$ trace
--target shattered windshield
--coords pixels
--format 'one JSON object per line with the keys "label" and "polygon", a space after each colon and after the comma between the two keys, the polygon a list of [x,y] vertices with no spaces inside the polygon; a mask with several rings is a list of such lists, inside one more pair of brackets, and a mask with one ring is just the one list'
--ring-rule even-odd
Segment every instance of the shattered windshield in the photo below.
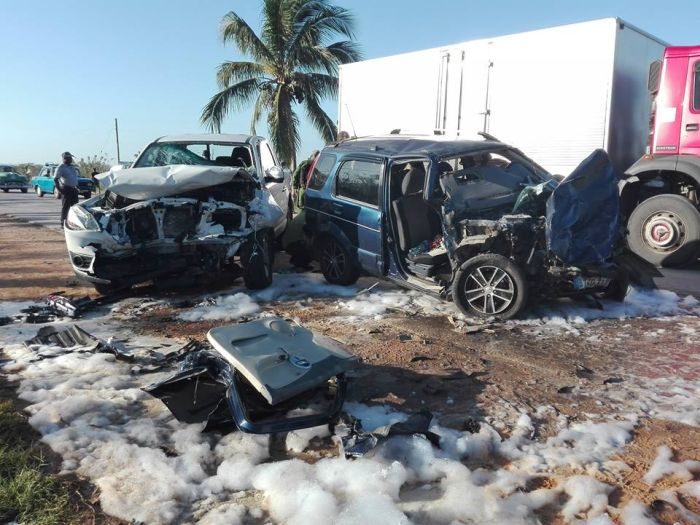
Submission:
{"label": "shattered windshield", "polygon": [[187,143],[170,143],[161,142],[151,144],[144,152],[136,162],[133,167],[139,168],[144,167],[156,167],[174,165],[190,165],[223,166],[249,168],[252,164],[252,158],[251,151],[247,145],[243,144]]}

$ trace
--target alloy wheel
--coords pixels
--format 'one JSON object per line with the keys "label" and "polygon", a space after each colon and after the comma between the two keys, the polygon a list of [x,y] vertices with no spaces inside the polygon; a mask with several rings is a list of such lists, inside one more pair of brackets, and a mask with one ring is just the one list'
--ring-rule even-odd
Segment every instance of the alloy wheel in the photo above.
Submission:
{"label": "alloy wheel", "polygon": [[322,251],[321,261],[323,269],[323,273],[336,280],[340,279],[343,275],[345,271],[346,261],[345,255],[336,242],[332,241],[325,244]]}
{"label": "alloy wheel", "polygon": [[476,310],[487,315],[495,315],[503,312],[508,309],[516,298],[516,292],[513,280],[504,270],[495,266],[478,266],[470,273],[465,281],[465,296],[470,306]]}

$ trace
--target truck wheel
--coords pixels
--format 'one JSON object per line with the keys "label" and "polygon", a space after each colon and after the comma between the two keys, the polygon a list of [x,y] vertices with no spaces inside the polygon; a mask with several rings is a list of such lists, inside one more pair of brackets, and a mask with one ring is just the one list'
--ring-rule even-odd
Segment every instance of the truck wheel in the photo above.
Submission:
{"label": "truck wheel", "polygon": [[85,192],[81,195],[85,198],[83,199],[89,199],[91,196],[91,192]]}
{"label": "truck wheel", "polygon": [[346,285],[354,284],[358,279],[360,275],[360,268],[349,251],[334,238],[328,237],[321,242],[319,249],[319,259],[321,270],[326,280],[331,284]]}
{"label": "truck wheel", "polygon": [[691,202],[682,196],[671,194],[664,194],[652,197],[644,201],[633,210],[628,221],[628,243],[631,250],[652,264],[670,267],[684,266],[695,261],[700,253],[700,213]]}
{"label": "truck wheel", "polygon": [[9,189],[3,189],[2,191],[5,193],[9,193]]}
{"label": "truck wheel", "polygon": [[21,192],[26,194],[28,192],[27,188],[23,188],[22,187]]}
{"label": "truck wheel", "polygon": [[528,296],[528,285],[522,270],[513,262],[507,258],[496,254],[482,254],[469,259],[463,263],[456,273],[452,286],[452,298],[463,314],[483,318],[495,318],[499,320],[509,319],[517,315],[526,305]]}
{"label": "truck wheel", "polygon": [[44,193],[42,189],[38,186],[36,186],[35,189],[35,191],[38,197],[40,197],[40,198],[44,196]]}
{"label": "truck wheel", "polygon": [[274,253],[274,244],[272,239],[273,233],[266,231],[255,233],[253,239],[249,240],[241,249],[240,257],[243,268],[243,277],[246,288],[253,290],[262,289],[267,287],[272,283],[273,275]]}

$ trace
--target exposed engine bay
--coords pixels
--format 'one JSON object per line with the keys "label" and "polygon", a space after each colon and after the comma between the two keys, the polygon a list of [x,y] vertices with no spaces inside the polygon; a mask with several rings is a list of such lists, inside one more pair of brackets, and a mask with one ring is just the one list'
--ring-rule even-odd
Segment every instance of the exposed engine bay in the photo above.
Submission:
{"label": "exposed engine bay", "polygon": [[[403,252],[406,269],[414,275],[443,287],[444,295],[449,295],[457,272],[465,263],[480,255],[491,254],[499,255],[516,264],[527,279],[530,292],[540,296],[560,296],[609,291],[611,283],[620,277],[620,270],[612,259],[620,247],[621,229],[616,181],[609,159],[604,151],[596,151],[560,184],[550,177],[540,177],[534,166],[513,156],[491,155],[464,156],[442,159],[439,163],[439,212],[436,206],[426,211],[428,220],[424,224],[436,223],[429,232],[422,232],[422,243]],[[414,162],[406,174],[407,179],[422,166]],[[412,224],[410,220],[399,221],[399,227]]]}
{"label": "exposed engine bay", "polygon": [[[120,286],[184,271],[189,274],[219,272],[233,263],[232,258],[248,245],[248,255],[272,251],[271,230],[283,213],[270,194],[246,168],[177,165],[132,169],[106,173],[99,178],[104,194],[72,208],[66,223],[66,238],[73,266],[79,275],[98,284]],[[271,253],[263,254],[271,263]]]}

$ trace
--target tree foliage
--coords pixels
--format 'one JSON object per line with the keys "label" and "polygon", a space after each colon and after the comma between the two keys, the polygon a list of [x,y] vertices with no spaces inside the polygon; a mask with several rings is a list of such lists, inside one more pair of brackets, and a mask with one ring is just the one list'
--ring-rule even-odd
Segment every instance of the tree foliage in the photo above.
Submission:
{"label": "tree foliage", "polygon": [[99,174],[110,170],[110,166],[107,162],[107,157],[103,155],[94,155],[81,158],[76,162],[76,165],[80,171],[81,175],[88,178],[95,169]]}
{"label": "tree foliage", "polygon": [[[322,99],[336,96],[338,88],[337,66],[360,59],[359,49],[354,40],[354,18],[347,9],[329,4],[326,0],[262,0],[263,23],[259,36],[239,15],[232,11],[224,16],[221,26],[221,35],[224,43],[232,43],[252,60],[225,62],[218,67],[217,78],[220,91],[213,96],[203,109],[201,120],[211,131],[218,132],[229,112],[252,106],[251,133],[256,134],[256,126],[262,117],[266,115],[271,140],[281,161],[293,167],[296,163],[296,151],[300,145],[299,118],[294,107],[302,106],[308,118],[326,142],[335,141],[336,125],[320,106]],[[334,42],[335,36],[343,39]]]}

